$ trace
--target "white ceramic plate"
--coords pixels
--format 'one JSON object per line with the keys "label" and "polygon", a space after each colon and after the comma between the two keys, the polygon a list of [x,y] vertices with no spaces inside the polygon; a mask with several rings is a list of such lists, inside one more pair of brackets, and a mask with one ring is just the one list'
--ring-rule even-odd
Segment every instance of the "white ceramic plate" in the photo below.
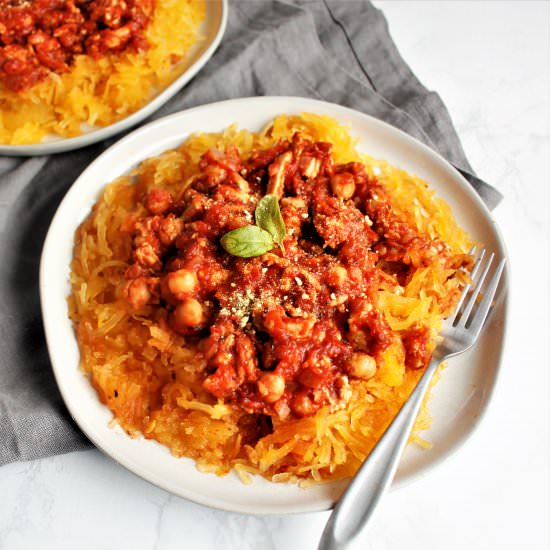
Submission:
{"label": "white ceramic plate", "polygon": [[204,39],[189,52],[185,60],[187,67],[180,76],[139,110],[119,121],[104,127],[88,131],[79,136],[72,138],[66,138],[48,137],[41,143],[26,145],[0,145],[0,155],[27,156],[44,155],[68,151],[84,147],[111,137],[134,126],[148,117],[168,101],[200,71],[216,50],[223,36],[227,22],[228,10],[227,0],[208,0],[206,18],[200,29]]}
{"label": "white ceramic plate", "polygon": [[[345,486],[343,482],[302,489],[290,484],[272,484],[259,477],[245,487],[234,473],[222,478],[196,471],[193,460],[174,458],[165,447],[153,441],[129,438],[121,429],[107,427],[112,414],[99,401],[88,380],[79,369],[79,352],[71,323],[67,316],[66,298],[70,292],[69,269],[72,253],[74,231],[90,211],[106,183],[127,172],[141,161],[179,144],[191,133],[219,131],[235,122],[246,129],[258,130],[278,114],[308,112],[327,114],[350,126],[352,133],[360,138],[360,149],[424,178],[451,205],[458,221],[476,239],[501,256],[505,255],[503,243],[486,207],[465,180],[444,160],[428,148],[400,131],[376,119],[340,106],[303,98],[261,97],[232,100],[199,107],[158,120],[128,135],[105,152],[86,169],[70,189],[57,211],[46,238],[40,267],[40,288],[43,316],[49,352],[58,384],[70,413],[87,436],[102,450],[130,470],[160,487],[196,502],[222,509],[244,513],[275,514],[323,510],[331,507]],[[423,435],[435,444],[431,450],[408,447],[400,465],[395,485],[407,483],[450,455],[472,431],[486,407],[494,386],[501,356],[507,300],[503,299],[496,306],[489,326],[473,350],[451,361],[435,391],[429,407],[434,417],[433,427]]]}

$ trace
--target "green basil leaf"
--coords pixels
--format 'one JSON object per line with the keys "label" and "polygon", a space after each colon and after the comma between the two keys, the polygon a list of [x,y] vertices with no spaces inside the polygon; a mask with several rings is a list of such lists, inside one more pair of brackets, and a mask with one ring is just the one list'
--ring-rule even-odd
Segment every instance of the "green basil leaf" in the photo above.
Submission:
{"label": "green basil leaf", "polygon": [[249,225],[227,232],[221,239],[221,244],[226,251],[231,254],[238,257],[247,258],[259,256],[274,248],[274,244],[273,239],[270,233],[254,225]]}
{"label": "green basil leaf", "polygon": [[261,228],[269,233],[272,237],[274,242],[278,244],[284,252],[283,241],[286,234],[286,228],[281,213],[277,197],[271,194],[269,195],[265,195],[258,203],[256,207],[255,214],[256,224]]}

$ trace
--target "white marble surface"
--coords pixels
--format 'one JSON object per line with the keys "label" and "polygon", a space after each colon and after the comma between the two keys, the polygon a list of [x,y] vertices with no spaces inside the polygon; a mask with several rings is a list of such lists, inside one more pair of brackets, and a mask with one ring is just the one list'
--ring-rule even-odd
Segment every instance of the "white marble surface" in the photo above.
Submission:
{"label": "white marble surface", "polygon": [[[382,504],[377,520],[361,548],[368,550],[439,550],[546,549],[550,546],[549,519],[549,317],[550,53],[550,2],[402,2],[385,0],[375,3],[385,11],[398,47],[424,84],[440,93],[449,108],[471,162],[482,178],[494,183],[507,197],[494,213],[509,248],[512,268],[512,303],[506,352],[498,385],[487,416],[467,444],[446,463],[415,484],[390,494]],[[79,549],[212,550],[314,550],[328,513],[262,518],[213,511],[172,496],[134,476],[95,450],[24,463],[11,464],[0,469],[0,549],[5,550]]]}

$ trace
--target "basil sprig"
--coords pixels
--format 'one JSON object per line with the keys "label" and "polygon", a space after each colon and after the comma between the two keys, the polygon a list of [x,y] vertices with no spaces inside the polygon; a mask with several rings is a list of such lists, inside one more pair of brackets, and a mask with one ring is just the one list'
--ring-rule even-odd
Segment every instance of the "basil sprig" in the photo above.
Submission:
{"label": "basil sprig", "polygon": [[271,234],[255,225],[249,225],[227,232],[221,239],[221,243],[224,249],[232,255],[244,258],[248,258],[261,255],[274,248],[274,242]]}
{"label": "basil sprig", "polygon": [[238,257],[247,258],[259,256],[273,249],[276,242],[284,252],[283,241],[286,234],[286,228],[280,210],[277,197],[273,195],[266,195],[259,201],[255,210],[255,215],[256,225],[248,225],[231,231],[225,234],[221,239],[221,244],[226,251],[231,254]]}
{"label": "basil sprig", "polygon": [[281,213],[277,197],[274,195],[266,195],[259,201],[255,210],[255,218],[257,226],[268,232],[272,237],[274,242],[278,244],[284,252],[283,240],[286,235],[286,228]]}

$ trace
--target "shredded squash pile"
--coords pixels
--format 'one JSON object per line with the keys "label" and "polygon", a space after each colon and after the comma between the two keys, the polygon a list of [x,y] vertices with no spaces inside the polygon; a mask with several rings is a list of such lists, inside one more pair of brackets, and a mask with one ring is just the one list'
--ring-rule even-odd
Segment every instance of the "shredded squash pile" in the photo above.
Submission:
{"label": "shredded squash pile", "polygon": [[[385,163],[359,154],[349,130],[327,116],[304,114],[300,116],[279,116],[263,132],[255,133],[232,126],[222,133],[193,135],[178,148],[143,162],[131,175],[121,177],[109,185],[89,216],[76,233],[71,278],[73,292],[69,299],[69,312],[74,324],[81,352],[81,367],[119,424],[131,435],[154,439],[170,448],[175,455],[194,458],[200,470],[223,475],[234,469],[248,482],[250,473],[262,475],[275,482],[297,481],[306,484],[343,478],[354,474],[415,385],[422,371],[405,368],[403,347],[391,346],[385,353],[374,379],[350,381],[352,396],[343,408],[324,407],[312,416],[284,421],[273,420],[273,432],[252,443],[243,438],[243,410],[212,396],[202,388],[204,363],[197,355],[197,351],[156,317],[154,306],[148,306],[138,314],[132,311],[118,290],[130,260],[132,237],[127,228],[129,217],[144,215],[143,205],[136,206],[138,198],[153,187],[162,187],[178,195],[184,183],[197,173],[201,155],[210,148],[222,149],[231,143],[245,158],[254,149],[265,149],[298,131],[311,140],[331,142],[336,162],[360,161],[389,191],[395,211],[422,234],[441,237],[456,254],[467,253],[472,241],[455,222],[448,206],[434,195],[425,182]],[[431,347],[435,345],[442,317],[452,311],[462,282],[449,271],[435,264],[418,269],[400,294],[381,289],[377,298],[392,330],[406,330],[420,322],[432,328]],[[423,444],[417,433],[429,425],[429,415],[424,407],[418,420],[414,439]]]}

